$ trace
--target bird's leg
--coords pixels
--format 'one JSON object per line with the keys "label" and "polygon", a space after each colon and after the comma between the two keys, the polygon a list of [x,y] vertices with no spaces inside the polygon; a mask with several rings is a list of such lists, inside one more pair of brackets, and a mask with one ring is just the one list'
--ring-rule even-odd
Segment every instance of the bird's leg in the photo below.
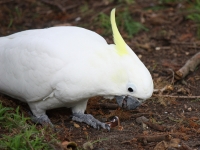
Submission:
{"label": "bird's leg", "polygon": [[73,113],[73,117],[72,120],[79,122],[83,122],[95,128],[100,129],[101,127],[110,131],[110,126],[108,124],[100,122],[100,121],[96,119],[90,114],[77,113]]}
{"label": "bird's leg", "polygon": [[53,125],[50,120],[46,114],[46,111],[38,107],[37,103],[28,103],[31,110],[31,112],[29,112],[30,116],[31,119],[34,123],[44,125],[42,126],[51,125],[49,126],[53,127]]}
{"label": "bird's leg", "polygon": [[31,115],[31,119],[34,123],[38,124],[38,123],[44,126],[49,125],[52,127],[53,127],[53,125],[50,120],[46,114],[44,114],[38,117],[34,116],[36,115]]}
{"label": "bird's leg", "polygon": [[83,101],[79,101],[79,103],[75,103],[77,104],[73,107],[72,108],[73,115],[72,120],[79,122],[83,122],[93,127],[98,129],[101,128],[101,127],[110,131],[110,126],[107,124],[103,123],[96,119],[90,114],[84,114],[84,112],[86,109],[87,104],[87,100],[81,100]]}

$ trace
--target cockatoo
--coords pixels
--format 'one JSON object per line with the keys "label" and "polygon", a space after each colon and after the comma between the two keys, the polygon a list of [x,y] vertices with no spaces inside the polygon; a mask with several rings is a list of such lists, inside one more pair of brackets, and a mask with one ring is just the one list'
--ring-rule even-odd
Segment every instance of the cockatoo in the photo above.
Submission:
{"label": "cockatoo", "polygon": [[62,107],[72,108],[72,120],[80,122],[84,122],[95,128],[101,128],[110,129],[109,125],[99,121],[89,114],[84,114],[87,104],[89,98],[95,96],[102,96],[110,99],[115,98],[119,106],[130,109],[134,109],[140,105],[145,100],[152,96],[153,88],[153,82],[149,71],[132,50],[124,41],[117,28],[115,20],[115,8],[111,12],[111,23],[113,34],[115,44],[108,44],[104,38],[95,32],[79,27],[70,26],[64,27],[54,27],[43,29],[37,29],[24,31],[0,38],[0,92],[27,103],[33,114],[32,120],[37,123],[45,124],[47,123],[51,124],[50,120],[46,114],[46,110]]}

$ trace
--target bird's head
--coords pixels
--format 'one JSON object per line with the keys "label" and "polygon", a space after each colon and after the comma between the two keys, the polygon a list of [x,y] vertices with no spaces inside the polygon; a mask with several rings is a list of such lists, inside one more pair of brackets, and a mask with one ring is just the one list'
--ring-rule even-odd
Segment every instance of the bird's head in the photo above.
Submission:
{"label": "bird's head", "polygon": [[121,88],[120,86],[121,93],[115,97],[117,101],[117,102],[121,107],[125,107],[128,109],[134,109],[140,105],[143,101],[151,97],[151,96],[153,92],[153,81],[149,71],[133,51],[125,42],[119,32],[116,24],[115,17],[115,10],[114,8],[111,12],[111,22],[113,34],[114,41],[115,43],[114,47],[121,61],[120,62],[123,69],[122,70],[122,76],[124,75],[125,77],[121,79]]}

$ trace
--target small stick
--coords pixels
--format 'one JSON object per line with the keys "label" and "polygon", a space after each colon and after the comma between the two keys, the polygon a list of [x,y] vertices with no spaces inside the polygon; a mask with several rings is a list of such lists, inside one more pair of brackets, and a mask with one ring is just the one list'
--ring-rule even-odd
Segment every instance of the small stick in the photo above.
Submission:
{"label": "small stick", "polygon": [[159,142],[165,140],[166,141],[170,141],[172,138],[173,137],[169,134],[164,134],[160,135],[156,135],[152,136],[153,135],[149,136],[142,136],[136,137],[137,141],[139,141],[145,144],[152,142]]}
{"label": "small stick", "polygon": [[189,146],[182,142],[182,144],[181,148],[184,150],[193,150],[193,149],[189,147]]}
{"label": "small stick", "polygon": [[163,93],[167,88],[167,86],[166,86],[161,89],[154,89],[153,92],[156,93]]}
{"label": "small stick", "polygon": [[200,97],[200,96],[180,96],[166,95],[159,95],[159,96],[172,98],[176,98],[187,99],[187,98],[190,99],[199,99]]}
{"label": "small stick", "polygon": [[136,113],[138,114],[134,114],[130,117],[133,118],[137,118],[143,116],[155,116],[157,114],[149,113]]}
{"label": "small stick", "polygon": [[118,104],[104,103],[98,103],[98,107],[99,106],[106,109],[116,109],[120,106]]}
{"label": "small stick", "polygon": [[14,2],[14,0],[4,0],[6,1],[1,1],[0,4],[6,4],[4,3]]}
{"label": "small stick", "polygon": [[186,42],[180,42],[173,41],[169,42],[172,44],[183,45],[198,45],[198,43],[194,43]]}
{"label": "small stick", "polygon": [[147,143],[154,142],[160,142],[164,140],[167,141],[169,141],[173,138],[181,138],[181,139],[185,136],[187,135],[184,133],[166,133],[168,134],[156,135],[150,135],[150,136],[148,135],[135,137],[132,139],[127,141],[123,141],[122,144],[127,144],[127,143],[129,144],[134,143],[138,141],[144,143],[146,145]]}
{"label": "small stick", "polygon": [[165,127],[161,125],[152,123],[153,122],[144,122],[145,124],[154,129],[159,131],[164,132],[167,130],[167,127]]}
{"label": "small stick", "polygon": [[172,69],[168,69],[172,72],[172,79],[171,83],[173,86],[174,82],[175,74],[173,70]]}
{"label": "small stick", "polygon": [[63,7],[60,3],[54,2],[53,2],[50,0],[41,0],[42,2],[47,4],[50,5],[55,6],[60,9],[63,13],[67,12],[65,11],[76,7],[80,4],[77,4],[71,5],[67,7]]}
{"label": "small stick", "polygon": [[175,77],[178,81],[179,80],[183,79],[190,71],[194,71],[196,67],[200,64],[200,52],[198,52],[198,53],[193,56],[193,57],[188,60],[184,66],[177,71],[176,70]]}

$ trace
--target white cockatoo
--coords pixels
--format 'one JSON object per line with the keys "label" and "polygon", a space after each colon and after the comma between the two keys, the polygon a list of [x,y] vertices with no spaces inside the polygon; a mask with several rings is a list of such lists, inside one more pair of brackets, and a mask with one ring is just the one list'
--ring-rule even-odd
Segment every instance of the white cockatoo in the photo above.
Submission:
{"label": "white cockatoo", "polygon": [[0,38],[0,92],[27,103],[33,114],[32,120],[37,123],[46,124],[51,122],[46,114],[46,110],[62,107],[72,108],[73,120],[83,122],[96,128],[101,128],[110,129],[109,125],[99,121],[89,114],[84,114],[87,104],[88,98],[95,96],[102,96],[106,98],[116,98],[118,104],[129,109],[134,109],[139,106],[141,102],[151,97],[153,90],[153,83],[152,78],[148,70],[133,51],[125,42],[118,31],[115,20],[115,8],[111,13],[111,22],[114,40],[115,44],[107,44],[106,40],[98,34],[92,31],[79,27],[68,26],[66,27],[54,27],[43,29],[37,29],[24,31]]}

